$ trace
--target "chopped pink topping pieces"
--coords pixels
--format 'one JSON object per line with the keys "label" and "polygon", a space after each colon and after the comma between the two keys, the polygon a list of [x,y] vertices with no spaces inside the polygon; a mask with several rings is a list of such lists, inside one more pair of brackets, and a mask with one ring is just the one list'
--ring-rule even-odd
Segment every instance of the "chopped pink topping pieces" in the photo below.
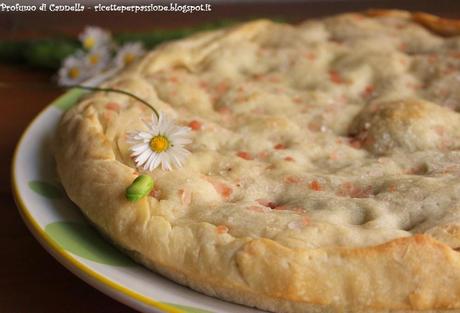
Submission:
{"label": "chopped pink topping pieces", "polygon": [[181,198],[181,201],[183,205],[188,206],[191,202],[191,193],[189,189],[181,189],[178,191]]}
{"label": "chopped pink topping pieces", "polygon": [[267,78],[267,80],[270,82],[276,83],[280,82],[280,78],[276,76],[270,75]]}
{"label": "chopped pink topping pieces", "polygon": [[229,87],[228,83],[223,81],[224,82],[219,83],[216,87],[216,89],[215,89],[218,94],[222,94],[227,92],[229,88]]}
{"label": "chopped pink topping pieces", "polygon": [[199,121],[193,120],[187,125],[193,130],[198,131],[202,129],[202,125]]}
{"label": "chopped pink topping pieces", "polygon": [[118,103],[112,102],[110,102],[106,104],[105,107],[107,110],[118,111],[119,111],[120,107]]}
{"label": "chopped pink topping pieces", "polygon": [[367,85],[365,89],[363,91],[361,95],[366,98],[371,96],[374,92],[374,86],[372,85]]}
{"label": "chopped pink topping pieces", "polygon": [[255,201],[259,203],[259,204],[270,208],[273,209],[277,206],[276,203],[273,202],[267,199],[259,199]]}
{"label": "chopped pink topping pieces", "polygon": [[362,142],[358,139],[352,138],[354,139],[351,139],[349,143],[350,143],[350,146],[356,149],[360,149],[362,146]]}
{"label": "chopped pink topping pieces", "polygon": [[160,200],[161,195],[161,191],[156,187],[153,188],[155,189],[151,189],[153,190],[149,193],[149,197],[150,196],[158,200]]}
{"label": "chopped pink topping pieces", "polygon": [[321,191],[322,189],[320,183],[316,180],[314,180],[309,183],[309,188],[312,190],[317,191]]}
{"label": "chopped pink topping pieces", "polygon": [[292,101],[297,104],[298,104],[302,103],[302,99],[298,96],[297,96],[293,98]]}
{"label": "chopped pink topping pieces", "polygon": [[295,162],[295,159],[293,157],[289,156],[288,156],[283,159],[286,160],[284,161]]}
{"label": "chopped pink topping pieces", "polygon": [[231,112],[230,108],[229,108],[225,106],[221,106],[223,107],[219,107],[217,110],[218,113],[225,115],[230,114]]}
{"label": "chopped pink topping pieces", "polygon": [[224,199],[228,199],[232,193],[233,192],[232,188],[221,182],[215,179],[208,177],[207,179],[213,186],[217,193],[219,193]]}
{"label": "chopped pink topping pieces", "polygon": [[392,184],[388,186],[387,190],[390,192],[395,192],[397,189],[398,188],[394,185]]}
{"label": "chopped pink topping pieces", "polygon": [[316,54],[312,52],[307,52],[304,54],[305,58],[306,58],[311,61],[314,61],[316,58]]}
{"label": "chopped pink topping pieces", "polygon": [[301,179],[299,177],[295,176],[287,176],[285,177],[284,178],[284,182],[288,184],[297,184],[301,182]]}
{"label": "chopped pink topping pieces", "polygon": [[251,154],[245,151],[241,151],[237,153],[237,156],[243,159],[248,160],[253,160],[253,158]]}
{"label": "chopped pink topping pieces", "polygon": [[173,83],[177,83],[179,80],[177,76],[171,76],[169,79],[170,82]]}
{"label": "chopped pink topping pieces", "polygon": [[259,212],[261,213],[266,212],[266,209],[263,208],[259,206],[251,206],[247,208],[247,210],[255,212]]}
{"label": "chopped pink topping pieces", "polygon": [[287,149],[286,148],[286,146],[284,144],[280,143],[278,145],[277,143],[274,147],[274,149],[279,150]]}
{"label": "chopped pink topping pieces", "polygon": [[296,220],[297,221],[292,221],[287,224],[287,227],[290,229],[294,230],[298,230],[302,228],[302,226],[303,222],[302,224],[301,222]]}
{"label": "chopped pink topping pieces", "polygon": [[353,198],[366,198],[372,195],[373,194],[373,190],[372,186],[362,187],[356,186],[351,182],[346,182],[340,185],[340,187],[336,194],[340,196],[347,196]]}
{"label": "chopped pink topping pieces", "polygon": [[440,126],[435,126],[434,129],[436,133],[440,136],[443,136],[445,133],[445,128],[443,126],[439,125]]}
{"label": "chopped pink topping pieces", "polygon": [[229,228],[227,226],[223,225],[218,225],[216,228],[216,232],[219,234],[227,233],[229,230]]}
{"label": "chopped pink topping pieces", "polygon": [[338,152],[333,151],[335,152],[330,153],[329,158],[332,160],[338,160],[340,158],[338,154],[336,153]]}
{"label": "chopped pink topping pieces", "polygon": [[345,83],[345,82],[341,75],[335,70],[330,70],[329,73],[329,78],[332,82],[337,84],[341,84]]}
{"label": "chopped pink topping pieces", "polygon": [[209,86],[207,82],[205,81],[200,81],[199,83],[199,87],[204,90],[208,90]]}

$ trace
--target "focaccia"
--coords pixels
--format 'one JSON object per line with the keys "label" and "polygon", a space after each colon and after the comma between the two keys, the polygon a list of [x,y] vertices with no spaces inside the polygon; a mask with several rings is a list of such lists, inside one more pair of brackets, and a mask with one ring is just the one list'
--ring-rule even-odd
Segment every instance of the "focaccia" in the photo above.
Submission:
{"label": "focaccia", "polygon": [[[108,92],[93,92],[65,114],[60,124],[55,145],[58,172],[68,195],[99,230],[138,261],[154,271],[208,295],[274,312],[452,312],[460,310],[460,116],[460,27],[459,23],[424,14],[399,11],[374,11],[367,13],[353,13],[311,20],[295,25],[259,20],[220,30],[203,33],[162,45],[103,85],[129,91],[175,119],[179,125],[192,125],[192,143],[186,147],[192,153],[182,168],[166,171],[159,168],[149,172],[137,167],[132,158],[127,134],[143,127],[151,112],[136,100],[127,96]],[[125,190],[139,174],[151,175],[155,183],[154,192],[136,203],[125,199]]]}

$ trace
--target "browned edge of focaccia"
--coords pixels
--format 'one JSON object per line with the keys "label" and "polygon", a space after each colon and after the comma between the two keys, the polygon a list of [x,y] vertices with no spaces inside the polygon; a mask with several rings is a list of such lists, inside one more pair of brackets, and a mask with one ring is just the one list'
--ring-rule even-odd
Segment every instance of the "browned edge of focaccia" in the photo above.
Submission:
{"label": "browned edge of focaccia", "polygon": [[401,10],[377,9],[370,9],[364,13],[369,16],[392,16],[406,18],[411,19],[416,22],[422,25],[428,29],[438,34],[445,36],[453,36],[460,35],[460,20],[456,19],[450,19],[444,18],[434,15],[423,12],[413,12]]}

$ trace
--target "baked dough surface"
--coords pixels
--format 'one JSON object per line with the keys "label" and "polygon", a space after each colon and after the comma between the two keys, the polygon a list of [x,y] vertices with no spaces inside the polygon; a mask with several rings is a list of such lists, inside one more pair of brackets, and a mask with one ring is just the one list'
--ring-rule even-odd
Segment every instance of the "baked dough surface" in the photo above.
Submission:
{"label": "baked dough surface", "polygon": [[415,22],[407,11],[394,14],[346,14],[307,22],[294,26],[259,20],[223,30],[204,33],[159,47],[105,85],[134,93],[187,126],[193,121],[193,143],[187,147],[193,153],[183,168],[168,172],[158,169],[146,173],[154,178],[156,187],[152,195],[132,204],[124,198],[124,190],[140,172],[131,159],[126,133],[144,128],[142,120],[150,117],[150,112],[134,99],[114,93],[92,93],[64,115],[58,131],[55,154],[60,177],[68,195],[100,230],[145,265],[181,283],[211,295],[276,312],[410,312],[414,311],[441,312],[460,309],[460,226],[460,65],[460,37],[442,37]]}

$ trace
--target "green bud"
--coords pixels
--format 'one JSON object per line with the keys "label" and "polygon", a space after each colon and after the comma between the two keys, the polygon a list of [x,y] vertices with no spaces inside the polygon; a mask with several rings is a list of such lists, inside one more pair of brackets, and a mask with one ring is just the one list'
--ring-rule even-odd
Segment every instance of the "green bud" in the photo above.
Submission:
{"label": "green bud", "polygon": [[125,196],[128,200],[133,202],[137,201],[141,199],[150,193],[154,186],[154,182],[152,178],[150,176],[146,175],[140,175],[134,180],[130,186],[126,189]]}

